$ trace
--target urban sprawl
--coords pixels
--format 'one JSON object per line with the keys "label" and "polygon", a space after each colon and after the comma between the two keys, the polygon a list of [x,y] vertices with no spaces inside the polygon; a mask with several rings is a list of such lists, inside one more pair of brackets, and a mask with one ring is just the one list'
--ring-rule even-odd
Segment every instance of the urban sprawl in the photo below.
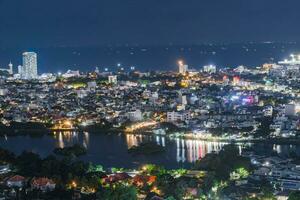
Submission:
{"label": "urban sprawl", "polygon": [[[84,72],[69,70],[64,73],[53,73],[38,74],[38,55],[33,52],[24,52],[23,57],[23,64],[15,69],[12,63],[0,70],[0,135],[4,138],[22,134],[58,133],[66,131],[91,132],[106,132],[133,135],[137,134],[162,135],[171,138],[185,138],[208,141],[220,141],[228,144],[219,152],[214,152],[197,161],[192,169],[165,169],[161,166],[148,165],[135,169],[104,169],[96,164],[102,163],[87,164],[77,160],[73,161],[56,158],[41,158],[27,151],[17,156],[1,148],[0,183],[0,195],[5,199],[24,198],[29,195],[34,199],[59,199],[56,195],[65,196],[65,199],[169,199],[276,199],[283,200],[300,198],[300,155],[292,155],[286,158],[280,157],[274,150],[274,155],[258,155],[244,144],[242,150],[236,149],[236,144],[265,143],[300,145],[300,56],[291,54],[289,59],[275,63],[266,63],[256,67],[239,66],[234,68],[222,68],[212,65],[205,66],[198,70],[190,68],[183,59],[177,62],[178,71],[157,71],[141,72],[135,67],[129,67],[118,64],[115,72],[106,67],[102,72],[98,67],[93,72]],[[63,157],[69,157],[69,151],[83,150],[78,146],[58,149],[54,152]],[[59,171],[54,171],[44,166],[55,164]],[[141,151],[148,151],[150,147],[145,144]],[[34,167],[35,171],[28,170],[28,166]],[[62,168],[70,170],[62,173]],[[34,157],[33,161],[25,160]],[[77,157],[81,156],[72,152]]]}

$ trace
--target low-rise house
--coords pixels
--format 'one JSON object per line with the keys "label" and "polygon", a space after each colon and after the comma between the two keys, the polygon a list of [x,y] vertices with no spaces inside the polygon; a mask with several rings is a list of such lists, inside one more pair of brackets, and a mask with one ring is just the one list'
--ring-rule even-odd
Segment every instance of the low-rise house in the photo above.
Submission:
{"label": "low-rise house", "polygon": [[7,183],[6,183],[8,187],[20,187],[20,188],[24,186],[25,182],[25,177],[17,175],[13,176],[7,180]]}
{"label": "low-rise house", "polygon": [[151,185],[156,181],[156,176],[136,175],[133,179],[133,184],[139,187],[144,187],[146,184]]}
{"label": "low-rise house", "polygon": [[46,178],[34,178],[31,183],[32,190],[33,189],[37,189],[43,191],[53,191],[55,189],[56,185],[54,181],[50,179]]}
{"label": "low-rise house", "polygon": [[107,177],[103,178],[103,182],[106,184],[110,184],[113,183],[120,181],[127,180],[127,179],[131,179],[131,177],[126,173],[118,173],[110,175]]}

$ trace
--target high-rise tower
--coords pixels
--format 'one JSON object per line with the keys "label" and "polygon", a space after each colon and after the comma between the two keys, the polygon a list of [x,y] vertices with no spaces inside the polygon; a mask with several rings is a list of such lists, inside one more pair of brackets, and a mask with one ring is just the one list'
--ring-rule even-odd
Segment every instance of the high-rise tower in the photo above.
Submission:
{"label": "high-rise tower", "polygon": [[24,52],[23,55],[23,68],[22,72],[21,77],[25,79],[36,79],[38,75],[37,72],[37,54],[34,52]]}

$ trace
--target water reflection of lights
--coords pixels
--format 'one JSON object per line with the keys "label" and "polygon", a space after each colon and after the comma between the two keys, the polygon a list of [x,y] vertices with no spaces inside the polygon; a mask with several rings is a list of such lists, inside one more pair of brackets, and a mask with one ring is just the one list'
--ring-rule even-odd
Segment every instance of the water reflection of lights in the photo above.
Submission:
{"label": "water reflection of lights", "polygon": [[[184,162],[193,163],[200,159],[202,159],[206,154],[219,151],[228,143],[216,142],[203,141],[199,140],[187,139],[176,138],[174,140],[176,147],[176,158],[177,162]],[[166,146],[166,137],[164,136],[155,136],[137,135],[127,134],[126,136],[126,140],[128,148],[130,148],[133,146],[138,146],[140,143],[144,142],[153,141],[162,146]]]}
{"label": "water reflection of lights", "polygon": [[59,132],[58,139],[58,147],[60,148],[64,148],[63,136],[62,132]]}
{"label": "water reflection of lights", "polygon": [[83,142],[83,146],[86,148],[88,148],[89,144],[89,133],[87,132],[82,133],[84,134]]}
{"label": "water reflection of lights", "polygon": [[56,146],[60,148],[63,148],[67,146],[71,146],[75,144],[80,144],[84,146],[86,148],[88,148],[89,144],[89,133],[87,132],[83,132],[82,134],[82,138],[78,136],[81,134],[77,132],[65,131],[61,131],[59,132],[54,132],[54,137],[57,141],[57,145]]}
{"label": "water reflection of lights", "polygon": [[131,148],[133,146],[138,146],[140,143],[150,141],[150,137],[143,135],[142,135],[126,134],[126,140],[128,148]]}
{"label": "water reflection of lights", "polygon": [[217,142],[213,142],[197,140],[187,139],[182,139],[178,138],[176,139],[177,151],[177,162],[186,162],[193,163],[203,158],[206,154],[220,151],[222,148],[226,143]]}

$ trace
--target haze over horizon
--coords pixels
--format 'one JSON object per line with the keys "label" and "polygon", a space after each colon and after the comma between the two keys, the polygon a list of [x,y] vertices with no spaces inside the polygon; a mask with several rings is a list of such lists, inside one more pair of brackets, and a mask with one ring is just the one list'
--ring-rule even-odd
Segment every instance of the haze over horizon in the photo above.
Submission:
{"label": "haze over horizon", "polygon": [[221,43],[225,42],[229,43],[253,41],[299,42],[300,27],[296,26],[300,17],[298,10],[300,2],[296,0],[281,1],[277,0],[254,0],[250,1],[238,0],[219,1],[215,0],[192,0],[185,2],[178,0],[151,1],[145,0],[133,0],[129,1],[119,0],[93,0],[83,1],[79,0],[69,1],[54,0],[48,1],[28,0],[24,1],[10,0],[0,0],[0,48],[6,48],[10,47],[17,48],[30,48],[56,46],[90,46],[126,44],[132,45],[137,44],[147,45],[184,44]]}

